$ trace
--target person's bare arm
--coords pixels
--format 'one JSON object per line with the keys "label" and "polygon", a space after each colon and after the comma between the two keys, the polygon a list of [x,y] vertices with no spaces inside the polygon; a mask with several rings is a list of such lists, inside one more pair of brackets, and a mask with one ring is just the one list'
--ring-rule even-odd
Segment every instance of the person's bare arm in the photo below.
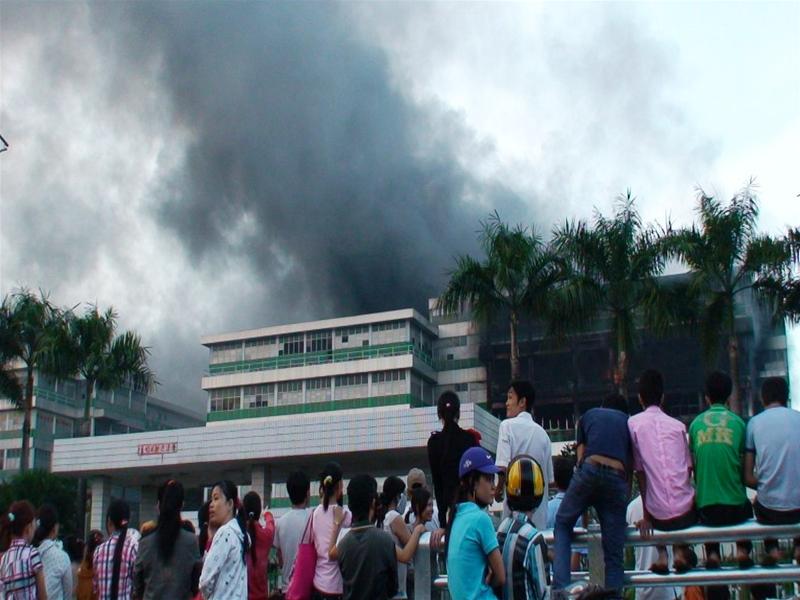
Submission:
{"label": "person's bare arm", "polygon": [[505,583],[506,576],[503,563],[501,551],[497,548],[491,552],[488,557],[490,570],[490,580],[489,585],[492,587],[499,587],[504,585]]}
{"label": "person's bare arm", "polygon": [[45,582],[44,571],[45,570],[41,569],[36,572],[35,579],[36,583],[37,593],[39,600],[47,600],[47,594]]}
{"label": "person's bare arm", "polygon": [[585,450],[585,445],[583,444],[578,444],[576,448],[577,462],[580,465],[583,461]]}
{"label": "person's bare arm", "polygon": [[404,563],[409,563],[412,561],[418,546],[419,540],[421,536],[425,531],[425,527],[421,524],[417,524],[414,528],[413,532],[409,534],[407,542],[402,549],[396,547],[396,556],[398,561]]}
{"label": "person's bare arm", "polygon": [[392,522],[390,526],[391,531],[398,539],[401,545],[406,545],[411,537],[411,533],[403,520],[402,516],[397,516]]}
{"label": "person's bare arm", "polygon": [[748,488],[757,489],[758,481],[755,471],[755,455],[753,452],[745,451],[743,463],[743,481]]}
{"label": "person's bare arm", "polygon": [[653,531],[650,515],[646,505],[646,489],[647,483],[645,473],[642,471],[637,471],[636,475],[642,500],[643,518],[635,524],[636,525],[642,537],[647,538],[651,536]]}
{"label": "person's bare arm", "polygon": [[333,526],[329,542],[328,559],[334,561],[338,559],[338,554],[337,543],[338,537],[344,518],[344,510],[339,506],[337,505],[333,507]]}

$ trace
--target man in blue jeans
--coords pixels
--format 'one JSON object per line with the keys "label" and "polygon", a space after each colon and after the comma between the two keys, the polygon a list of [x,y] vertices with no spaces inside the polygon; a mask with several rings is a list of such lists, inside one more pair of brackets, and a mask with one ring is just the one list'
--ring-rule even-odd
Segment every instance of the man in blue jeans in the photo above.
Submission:
{"label": "man in blue jeans", "polygon": [[600,521],[605,564],[605,586],[613,597],[621,597],[624,580],[623,554],[626,528],[626,512],[630,486],[631,448],[627,422],[628,416],[627,402],[622,396],[615,394],[606,398],[602,407],[589,410],[579,421],[577,433],[577,445],[578,466],[557,513],[554,532],[555,540],[554,575],[553,588],[556,593],[569,585],[571,573],[570,564],[573,528],[578,518],[591,506],[595,508]]}

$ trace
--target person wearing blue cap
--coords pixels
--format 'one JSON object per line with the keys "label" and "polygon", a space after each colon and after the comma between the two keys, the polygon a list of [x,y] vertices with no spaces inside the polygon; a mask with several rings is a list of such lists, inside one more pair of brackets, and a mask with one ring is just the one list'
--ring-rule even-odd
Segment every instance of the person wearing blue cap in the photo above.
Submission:
{"label": "person wearing blue cap", "polygon": [[484,509],[492,503],[495,491],[495,477],[499,470],[489,453],[481,447],[474,447],[464,451],[459,464],[459,484],[455,505],[451,511],[453,516],[448,523],[446,545],[448,584],[450,595],[453,600],[497,600],[492,588],[505,585],[505,571],[497,537],[491,519]]}

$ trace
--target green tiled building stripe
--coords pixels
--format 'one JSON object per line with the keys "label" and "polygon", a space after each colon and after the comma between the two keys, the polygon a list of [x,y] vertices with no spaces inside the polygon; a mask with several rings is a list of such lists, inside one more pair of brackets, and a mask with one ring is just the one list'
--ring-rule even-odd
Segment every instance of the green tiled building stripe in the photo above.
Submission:
{"label": "green tiled building stripe", "polygon": [[332,351],[300,354],[275,357],[271,358],[209,365],[209,374],[215,375],[258,371],[332,363],[409,354],[413,354],[431,366],[433,366],[433,361],[430,355],[415,348],[413,344],[407,342],[370,346],[353,349],[343,349]]}
{"label": "green tiled building stripe", "polygon": [[212,412],[207,415],[208,422],[235,420],[249,418],[310,413],[362,408],[401,405],[419,406],[423,405],[409,394],[398,395],[362,398],[280,406],[244,409],[228,411]]}

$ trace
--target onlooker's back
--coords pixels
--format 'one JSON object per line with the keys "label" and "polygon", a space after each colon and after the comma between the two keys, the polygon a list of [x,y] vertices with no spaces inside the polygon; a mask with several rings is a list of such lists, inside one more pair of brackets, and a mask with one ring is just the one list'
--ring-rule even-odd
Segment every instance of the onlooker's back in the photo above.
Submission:
{"label": "onlooker's back", "polygon": [[192,597],[192,582],[194,569],[200,558],[196,537],[189,532],[181,529],[175,542],[175,546],[169,559],[163,559],[159,552],[158,531],[143,538],[139,543],[139,552],[135,569],[136,575],[136,584],[135,588],[143,600],[153,600],[166,599],[185,600]]}
{"label": "onlooker's back", "polygon": [[307,507],[310,497],[310,481],[306,474],[300,471],[296,471],[289,474],[286,485],[290,500],[292,504],[292,508],[278,519],[275,524],[274,546],[278,551],[282,566],[282,591],[287,590],[298,548],[309,518],[310,512]]}
{"label": "onlooker's back", "polygon": [[[384,600],[393,597],[397,590],[397,565],[394,542],[389,534],[374,527],[350,530],[339,543],[340,563],[344,585],[344,598],[351,600]],[[387,581],[394,581],[394,591],[387,589]]]}

